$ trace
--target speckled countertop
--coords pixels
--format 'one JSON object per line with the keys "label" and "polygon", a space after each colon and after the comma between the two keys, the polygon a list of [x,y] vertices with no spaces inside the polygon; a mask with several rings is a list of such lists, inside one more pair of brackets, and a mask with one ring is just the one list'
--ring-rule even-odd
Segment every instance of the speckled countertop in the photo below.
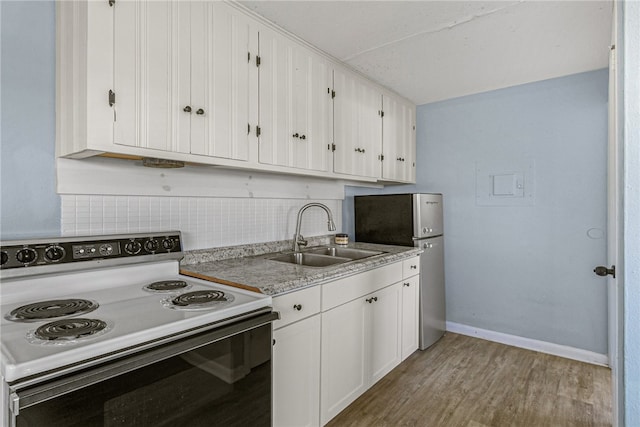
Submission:
{"label": "speckled countertop", "polygon": [[[187,275],[253,290],[272,296],[323,283],[412,257],[422,252],[419,248],[362,243],[351,243],[346,247],[379,251],[385,253],[367,258],[321,268],[296,265],[268,259],[280,252],[291,251],[291,241],[282,241],[261,244],[193,251],[187,253],[181,263],[181,273]],[[329,235],[310,239],[309,246],[332,246]]]}

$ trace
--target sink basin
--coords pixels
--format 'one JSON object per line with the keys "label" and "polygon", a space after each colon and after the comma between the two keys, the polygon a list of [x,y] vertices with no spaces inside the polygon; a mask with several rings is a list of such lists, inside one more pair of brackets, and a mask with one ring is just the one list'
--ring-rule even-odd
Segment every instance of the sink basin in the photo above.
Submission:
{"label": "sink basin", "polygon": [[380,251],[376,251],[359,249],[350,248],[332,247],[320,247],[318,248],[311,248],[303,252],[306,254],[316,254],[334,257],[338,257],[347,258],[351,260],[357,260],[381,254],[384,252]]}
{"label": "sink basin", "polygon": [[297,252],[295,253],[290,253],[284,254],[270,258],[268,259],[275,261],[283,262],[305,266],[312,267],[324,267],[347,262],[352,261],[351,258],[340,257],[336,256],[329,256],[318,254]]}

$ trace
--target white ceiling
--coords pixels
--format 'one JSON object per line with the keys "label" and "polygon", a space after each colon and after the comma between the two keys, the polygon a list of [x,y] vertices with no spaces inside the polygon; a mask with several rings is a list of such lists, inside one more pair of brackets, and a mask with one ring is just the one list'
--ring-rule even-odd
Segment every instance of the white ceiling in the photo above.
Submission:
{"label": "white ceiling", "polygon": [[245,6],[342,61],[387,87],[410,99],[418,105],[465,95],[608,67],[613,1],[308,1],[270,1],[239,1]]}

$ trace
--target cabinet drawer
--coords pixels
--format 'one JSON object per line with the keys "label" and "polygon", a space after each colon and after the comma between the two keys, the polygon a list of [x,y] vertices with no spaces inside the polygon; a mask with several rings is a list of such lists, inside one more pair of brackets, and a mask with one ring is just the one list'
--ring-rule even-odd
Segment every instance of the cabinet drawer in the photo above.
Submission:
{"label": "cabinet drawer", "polygon": [[403,262],[398,262],[393,264],[387,265],[355,275],[347,277],[322,285],[322,312],[326,311],[332,308],[373,292],[398,281],[402,274],[403,266]]}
{"label": "cabinet drawer", "polygon": [[273,322],[273,326],[274,330],[282,327],[320,312],[321,294],[321,286],[315,286],[309,288],[274,297],[273,304],[274,311],[280,312],[280,319]]}
{"label": "cabinet drawer", "polygon": [[420,273],[420,255],[411,258],[403,261],[403,278],[407,278],[416,275]]}

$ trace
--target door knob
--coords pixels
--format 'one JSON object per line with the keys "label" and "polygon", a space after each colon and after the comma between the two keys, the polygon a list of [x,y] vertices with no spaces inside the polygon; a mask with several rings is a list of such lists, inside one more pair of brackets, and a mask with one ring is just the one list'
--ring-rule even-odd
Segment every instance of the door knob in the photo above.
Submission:
{"label": "door knob", "polygon": [[611,265],[613,266],[610,268],[605,267],[607,266],[598,266],[593,270],[597,275],[602,276],[612,275],[614,279],[615,277],[616,279],[615,270],[615,265]]}

